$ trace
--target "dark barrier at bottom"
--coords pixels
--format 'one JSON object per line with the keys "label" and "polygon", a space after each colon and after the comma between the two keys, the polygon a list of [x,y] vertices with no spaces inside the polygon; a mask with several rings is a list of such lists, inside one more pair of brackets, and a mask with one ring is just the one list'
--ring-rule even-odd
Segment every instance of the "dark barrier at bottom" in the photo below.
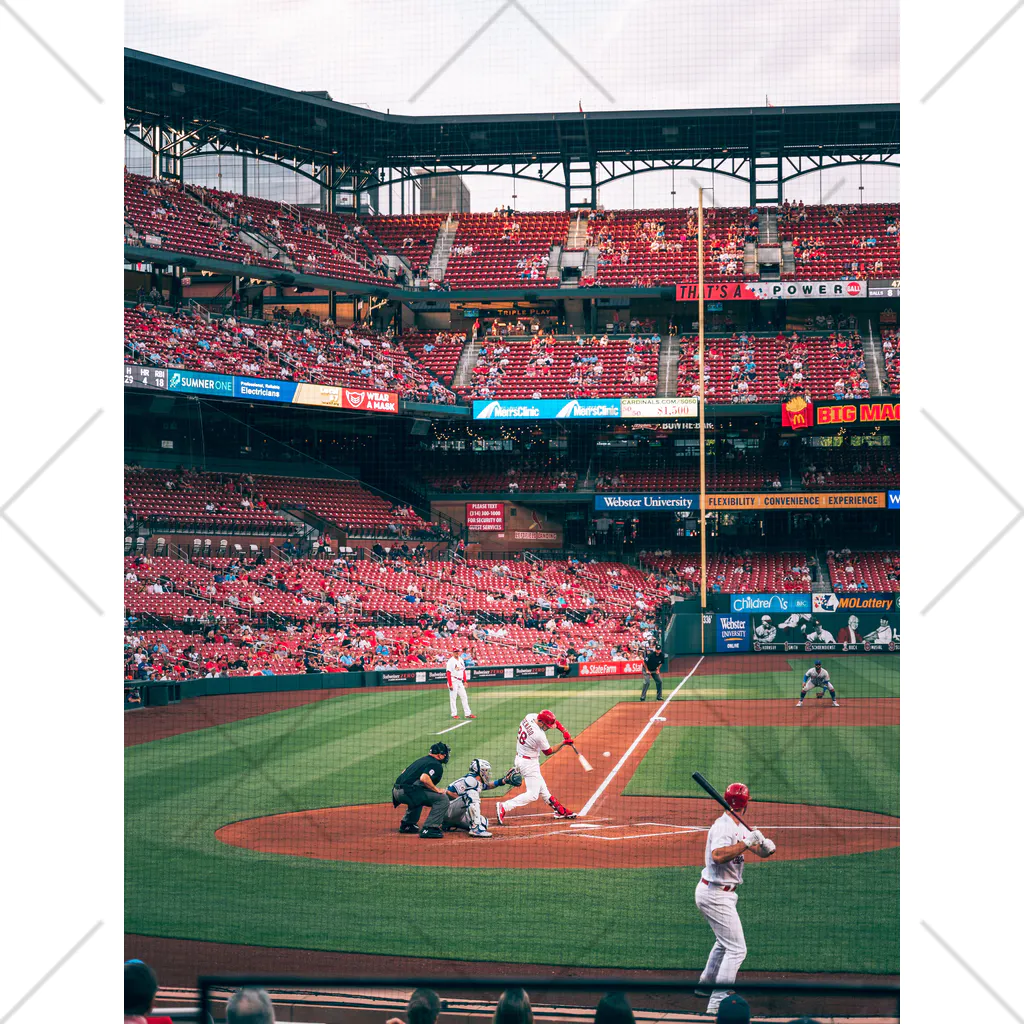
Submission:
{"label": "dark barrier at bottom", "polygon": [[[439,961],[435,977],[403,978],[347,978],[337,979],[255,975],[201,977],[198,982],[200,1014],[223,1021],[225,1004],[232,993],[242,987],[266,989],[279,1009],[278,1020],[300,1020],[315,1024],[337,1024],[382,1019],[384,1015],[403,1014],[405,1001],[414,989],[431,989],[440,997],[443,1019],[490,1020],[503,993],[515,988],[526,990],[534,1020],[589,1022],[600,1000],[610,992],[623,995],[637,1018],[686,1021],[704,1016],[708,996],[695,997],[695,980],[639,980],[634,976],[613,975],[559,979],[509,975],[489,978],[446,978],[444,961]],[[751,1016],[771,1016],[784,1018],[869,1017],[876,1022],[899,1020],[899,986],[897,982],[836,980],[835,975],[818,980],[745,980],[741,977],[727,988],[749,1002]]]}

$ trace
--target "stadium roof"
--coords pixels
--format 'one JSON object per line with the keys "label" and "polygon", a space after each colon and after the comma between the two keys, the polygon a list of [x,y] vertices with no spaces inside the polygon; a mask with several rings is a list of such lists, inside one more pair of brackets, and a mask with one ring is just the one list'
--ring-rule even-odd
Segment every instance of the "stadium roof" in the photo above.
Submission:
{"label": "stadium roof", "polygon": [[125,121],[140,127],[158,126],[199,141],[271,159],[326,165],[364,176],[383,168],[479,167],[485,165],[556,165],[617,161],[678,161],[694,168],[701,161],[747,160],[747,170],[736,177],[765,177],[749,171],[762,161],[774,161],[779,167],[767,177],[780,179],[838,163],[892,163],[900,144],[899,104],[544,113],[499,115],[414,116],[383,113],[335,101],[325,93],[309,93],[280,88],[137,51],[125,49]]}

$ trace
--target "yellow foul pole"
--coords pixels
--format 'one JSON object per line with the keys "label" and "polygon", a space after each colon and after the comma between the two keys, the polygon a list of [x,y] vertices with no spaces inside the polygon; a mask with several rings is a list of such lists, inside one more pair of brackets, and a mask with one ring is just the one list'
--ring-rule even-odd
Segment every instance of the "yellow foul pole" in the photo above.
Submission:
{"label": "yellow foul pole", "polygon": [[701,552],[700,569],[702,654],[704,649],[703,614],[707,605],[706,499],[705,401],[705,315],[704,292],[704,233],[703,188],[698,188],[698,355],[699,377],[698,404],[699,434],[699,470],[700,540]]}

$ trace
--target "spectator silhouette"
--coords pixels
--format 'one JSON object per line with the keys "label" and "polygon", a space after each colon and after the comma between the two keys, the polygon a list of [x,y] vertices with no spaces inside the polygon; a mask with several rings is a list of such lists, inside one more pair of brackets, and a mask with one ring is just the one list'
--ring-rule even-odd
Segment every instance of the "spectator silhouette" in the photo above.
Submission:
{"label": "spectator silhouette", "polygon": [[[446,1006],[432,989],[420,988],[413,991],[406,1008],[407,1024],[434,1024],[439,1014]],[[405,1024],[400,1018],[391,1018],[385,1024]]]}
{"label": "spectator silhouette", "polygon": [[275,1018],[273,1005],[268,994],[264,989],[243,987],[236,991],[230,998],[227,1005],[227,1024],[274,1024]]}
{"label": "spectator silhouette", "polygon": [[493,1019],[491,1024],[533,1024],[533,1017],[531,1005],[527,993],[521,988],[511,988],[504,992],[498,1002]]}
{"label": "spectator silhouette", "polygon": [[605,995],[598,1003],[595,1014],[594,1024],[635,1024],[635,1018],[633,1012],[625,995],[619,992],[612,992]]}
{"label": "spectator silhouette", "polygon": [[750,1008],[745,999],[739,995],[733,994],[725,998],[719,1005],[718,1010],[717,1021],[723,1024],[750,1024]]}
{"label": "spectator silhouette", "polygon": [[158,981],[155,972],[141,960],[134,959],[124,963],[124,1024],[170,1024],[170,1017],[149,1017],[158,988]]}

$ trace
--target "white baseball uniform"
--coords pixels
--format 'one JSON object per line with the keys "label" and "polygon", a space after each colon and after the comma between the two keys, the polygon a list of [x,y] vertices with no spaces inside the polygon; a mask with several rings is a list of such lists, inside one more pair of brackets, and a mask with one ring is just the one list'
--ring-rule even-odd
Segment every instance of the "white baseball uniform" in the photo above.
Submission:
{"label": "white baseball uniform", "polygon": [[456,654],[450,657],[446,664],[446,670],[449,687],[450,712],[453,717],[457,717],[457,698],[461,698],[463,712],[467,717],[471,715],[465,683],[466,673],[466,667],[461,655]]}
{"label": "white baseball uniform", "polygon": [[866,637],[869,642],[877,644],[889,644],[893,639],[893,631],[890,625],[887,623],[880,626]]}
{"label": "white baseball uniform", "polygon": [[756,639],[769,643],[774,641],[777,631],[775,626],[769,621],[768,622],[759,624],[754,631],[754,635]]}
{"label": "white baseball uniform", "polygon": [[[744,859],[743,855],[723,864],[716,864],[712,857],[713,850],[733,845],[751,833],[727,813],[723,813],[711,826],[706,842],[705,865],[695,891],[696,905],[713,931],[716,939],[700,979],[700,986],[726,986],[735,980],[747,951],[742,925],[737,912],[737,888],[742,882]],[[708,1014],[716,1014],[719,1003],[729,994],[725,987],[714,987],[708,1006]]]}
{"label": "white baseball uniform", "polygon": [[831,689],[829,673],[823,668],[819,668],[813,666],[805,674],[801,690],[801,697],[815,687],[821,687],[825,689]]}
{"label": "white baseball uniform", "polygon": [[545,730],[537,722],[537,713],[530,713],[522,721],[518,729],[515,765],[524,778],[525,791],[510,800],[503,802],[505,810],[511,810],[528,804],[540,798],[548,801],[551,795],[540,770],[540,755],[551,748]]}
{"label": "white baseball uniform", "polygon": [[806,640],[811,643],[825,643],[830,644],[835,642],[834,637],[829,631],[822,627],[806,634]]}

